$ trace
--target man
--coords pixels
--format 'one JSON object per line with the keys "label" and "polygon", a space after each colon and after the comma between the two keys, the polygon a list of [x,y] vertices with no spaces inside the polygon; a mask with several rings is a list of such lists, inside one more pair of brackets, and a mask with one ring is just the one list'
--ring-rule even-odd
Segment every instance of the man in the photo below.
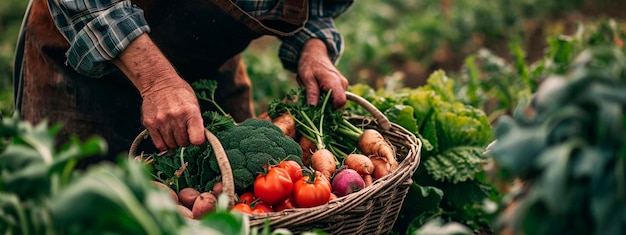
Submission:
{"label": "man", "polygon": [[343,48],[341,37],[334,27],[333,18],[346,10],[353,1],[309,0],[196,0],[174,1],[140,0],[33,0],[23,27],[23,51],[16,52],[16,65],[21,65],[16,82],[16,108],[24,119],[35,123],[45,119],[52,123],[62,123],[64,127],[58,135],[60,141],[66,141],[71,134],[83,139],[95,134],[103,137],[109,142],[109,154],[105,159],[111,159],[127,150],[134,137],[145,127],[149,131],[154,146],[160,150],[171,149],[191,144],[198,145],[204,143],[202,110],[211,109],[210,105],[198,101],[189,83],[200,79],[214,79],[218,81],[217,100],[238,122],[254,116],[251,103],[251,85],[240,59],[240,53],[255,39],[263,35],[278,36],[282,41],[279,54],[285,68],[297,73],[298,82],[306,88],[308,103],[316,104],[320,93],[332,89],[334,107],[339,108],[345,104],[348,81],[339,72],[334,65]]}

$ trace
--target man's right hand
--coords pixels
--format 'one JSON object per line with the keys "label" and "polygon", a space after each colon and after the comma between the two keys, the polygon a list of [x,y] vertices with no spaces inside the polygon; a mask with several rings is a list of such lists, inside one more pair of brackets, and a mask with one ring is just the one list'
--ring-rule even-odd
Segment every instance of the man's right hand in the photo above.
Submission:
{"label": "man's right hand", "polygon": [[112,61],[131,81],[139,91],[143,99],[142,110],[142,122],[148,131],[155,146],[160,150],[174,149],[178,147],[188,146],[189,144],[200,145],[205,142],[203,121],[197,99],[191,86],[178,75],[173,67],[147,35],[143,34],[131,42],[125,50]]}
{"label": "man's right hand", "polygon": [[191,144],[198,145],[202,144],[205,140],[203,122],[198,102],[194,92],[190,85],[180,78],[171,80],[177,82],[163,85],[163,87],[156,87],[142,93],[143,100],[142,109],[142,122],[150,134],[155,146],[160,150],[173,149]]}

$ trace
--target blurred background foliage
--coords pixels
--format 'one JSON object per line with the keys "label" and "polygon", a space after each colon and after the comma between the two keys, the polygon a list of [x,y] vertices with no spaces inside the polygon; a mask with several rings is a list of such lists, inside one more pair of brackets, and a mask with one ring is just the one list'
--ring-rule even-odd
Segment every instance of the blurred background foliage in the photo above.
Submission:
{"label": "blurred background foliage", "polygon": [[20,29],[21,23],[25,9],[28,3],[28,0],[2,0],[0,3],[0,113],[7,113],[11,112],[13,103],[12,82],[12,75],[14,52],[18,34]]}
{"label": "blurred background foliage", "polygon": [[[352,8],[336,20],[336,25],[344,35],[346,48],[338,67],[352,84],[365,83],[376,88],[395,86],[416,87],[422,85],[433,71],[443,69],[453,77],[462,70],[469,56],[485,51],[505,61],[523,58],[528,64],[544,56],[548,42],[546,38],[551,35],[574,34],[581,23],[610,18],[617,20],[617,26],[623,29],[626,16],[626,4],[616,0],[555,0],[551,1],[537,0],[418,0],[388,0],[384,1],[356,1]],[[277,58],[278,41],[268,37],[263,37],[254,42],[243,55],[255,87],[254,92],[258,113],[265,109],[265,105],[269,100],[281,97],[287,90],[296,85],[293,75],[283,70]],[[0,112],[7,113],[12,111],[12,75],[14,48],[27,0],[2,0],[0,4]],[[511,49],[511,42],[515,43],[518,56]]]}

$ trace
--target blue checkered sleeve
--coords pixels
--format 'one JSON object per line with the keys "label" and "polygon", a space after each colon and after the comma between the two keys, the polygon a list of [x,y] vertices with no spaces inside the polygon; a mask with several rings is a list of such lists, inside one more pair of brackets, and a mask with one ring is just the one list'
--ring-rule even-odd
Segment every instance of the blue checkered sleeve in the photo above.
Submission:
{"label": "blue checkered sleeve", "polygon": [[297,72],[297,65],[304,42],[312,38],[318,38],[325,42],[331,60],[336,64],[344,50],[343,38],[334,25],[334,18],[344,12],[352,5],[353,1],[345,0],[336,0],[332,1],[326,0],[309,0],[309,19],[305,25],[304,29],[292,36],[281,38],[282,42],[279,51],[279,56],[285,69],[293,72]]}
{"label": "blue checkered sleeve", "polygon": [[143,15],[143,11],[131,4],[130,0],[48,0],[51,14],[57,27],[70,43],[70,47],[66,54],[67,59],[66,63],[78,72],[87,76],[99,77],[117,69],[110,61],[123,51],[130,42],[142,34],[151,31]]}

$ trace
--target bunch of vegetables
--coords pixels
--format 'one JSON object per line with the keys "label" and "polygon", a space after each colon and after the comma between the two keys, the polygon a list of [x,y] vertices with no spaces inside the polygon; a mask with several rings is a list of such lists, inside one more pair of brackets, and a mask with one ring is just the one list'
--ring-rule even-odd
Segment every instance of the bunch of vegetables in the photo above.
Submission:
{"label": "bunch of vegetables", "polygon": [[[333,183],[333,191],[342,196],[370,185],[376,180],[385,176],[397,169],[398,165],[395,148],[377,130],[360,128],[347,119],[351,114],[345,110],[335,110],[326,104],[330,101],[332,90],[320,97],[320,105],[314,106],[306,104],[305,92],[302,88],[292,89],[286,99],[270,101],[267,118],[271,120],[288,119],[294,120],[289,122],[282,122],[290,125],[280,129],[287,130],[295,130],[295,137],[303,151],[302,162],[306,167],[310,166],[313,170],[318,171],[329,181]],[[362,186],[351,189],[353,184]],[[293,131],[286,131],[286,133],[293,133]]]}
{"label": "bunch of vegetables", "polygon": [[502,117],[496,130],[497,141],[490,152],[499,165],[504,176],[521,180],[522,186],[510,193],[507,210],[500,216],[499,232],[503,234],[547,234],[562,233],[573,234],[622,234],[626,232],[624,225],[626,205],[624,190],[626,179],[624,172],[626,165],[626,133],[624,129],[626,122],[626,55],[623,47],[603,43],[586,49],[573,60],[565,76],[553,75],[544,81],[535,95],[530,106],[513,117]]}
{"label": "bunch of vegetables", "polygon": [[265,172],[259,174],[254,183],[253,191],[241,194],[238,202],[232,209],[247,213],[264,213],[280,211],[287,209],[300,208],[307,208],[327,204],[332,198],[330,182],[323,177],[319,171],[315,171],[309,168],[302,168],[302,166],[293,160],[285,160],[276,165],[270,165],[265,167]]}
{"label": "bunch of vegetables", "polygon": [[[206,126],[221,142],[230,164],[234,179],[236,192],[241,193],[251,190],[257,174],[263,171],[265,165],[288,159],[295,161],[301,165],[302,150],[294,140],[284,135],[282,131],[270,121],[252,118],[238,124],[227,114],[222,111],[218,112],[211,111],[204,114]],[[210,145],[206,143],[199,146],[190,146],[178,149],[166,154],[156,153],[152,154],[155,179],[159,180],[178,192],[184,188],[192,188],[199,192],[210,192],[221,180],[220,171],[215,154]],[[198,96],[202,99],[214,101],[213,95],[217,86],[215,81],[204,80],[193,85],[199,91]]]}

